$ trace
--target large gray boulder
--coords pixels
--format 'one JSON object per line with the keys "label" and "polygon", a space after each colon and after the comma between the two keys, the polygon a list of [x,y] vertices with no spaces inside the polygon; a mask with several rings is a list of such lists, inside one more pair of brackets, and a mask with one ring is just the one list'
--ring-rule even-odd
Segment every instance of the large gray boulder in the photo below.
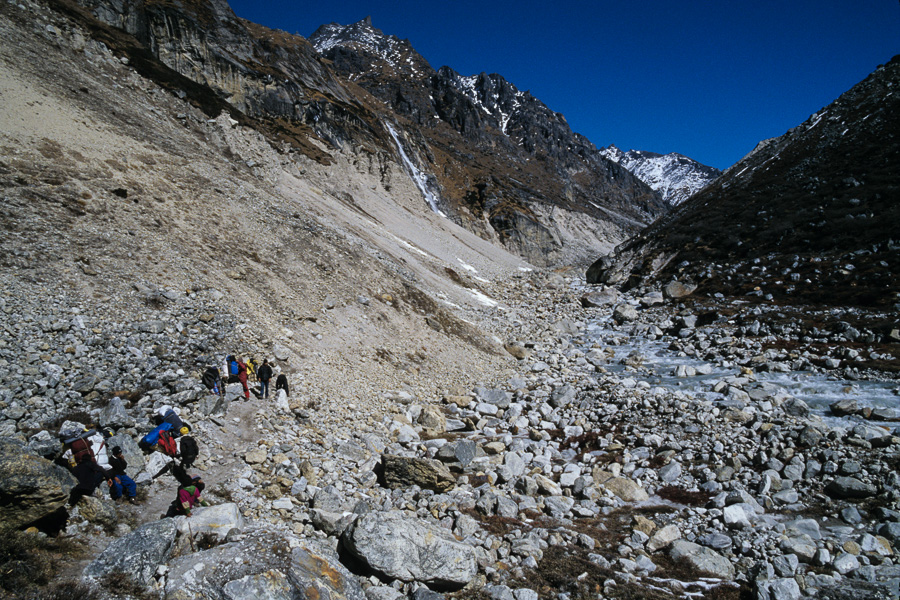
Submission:
{"label": "large gray boulder", "polygon": [[77,482],[67,470],[43,458],[29,453],[23,443],[11,438],[0,438],[0,524],[14,528],[20,528],[52,513],[66,504],[70,492]]}
{"label": "large gray boulder", "polygon": [[619,304],[613,309],[612,317],[617,323],[621,324],[627,322],[637,320],[639,315],[636,309],[632,306],[628,304]]}
{"label": "large gray boulder", "polygon": [[[196,404],[196,408],[199,413],[205,416],[218,415],[224,415],[227,411],[230,403],[229,394],[222,396],[211,394],[204,394]],[[232,392],[232,397],[235,395]]]}
{"label": "large gray boulder", "polygon": [[247,534],[239,541],[228,543],[205,550],[184,555],[170,561],[165,596],[168,600],[192,600],[196,598],[226,598],[230,600],[261,599],[279,600],[286,598],[301,600],[365,600],[365,595],[356,579],[339,561],[335,554],[302,547],[291,548],[291,541],[278,532],[265,530],[256,530]]}
{"label": "large gray boulder", "polygon": [[223,586],[222,595],[225,600],[293,600],[293,589],[285,574],[275,568],[262,573],[250,575],[229,582]]}
{"label": "large gray boulder", "polygon": [[837,477],[825,487],[825,493],[834,498],[841,499],[862,499],[877,495],[877,489],[874,485],[865,483],[853,477]]}
{"label": "large gray boulder", "polygon": [[608,287],[604,287],[599,290],[592,290],[584,294],[580,299],[581,306],[584,308],[591,308],[600,307],[616,303],[619,299],[618,291],[614,288]]}
{"label": "large gray boulder", "polygon": [[215,537],[218,541],[224,542],[230,532],[242,533],[244,529],[244,523],[243,518],[237,505],[232,502],[218,505],[206,507],[200,507],[193,510],[191,517],[181,516],[175,519],[179,535],[185,535],[198,536],[202,535]]}
{"label": "large gray boulder", "polygon": [[676,281],[672,281],[664,286],[663,293],[666,298],[675,299],[680,299],[689,296],[696,290],[696,286],[692,284]]}
{"label": "large gray boulder", "polygon": [[120,397],[114,396],[109,402],[101,411],[99,418],[100,425],[103,427],[110,427],[116,429],[124,427],[130,427],[135,425],[135,420],[128,414]]}
{"label": "large gray boulder", "polygon": [[342,541],[349,552],[376,572],[386,577],[408,582],[416,581],[431,585],[462,587],[477,574],[476,552],[472,546],[458,542],[448,531],[420,520],[405,517],[401,512],[392,511],[387,513],[370,513],[362,516],[343,534]]}
{"label": "large gray boulder", "polygon": [[735,568],[729,560],[711,549],[685,540],[676,540],[671,544],[668,554],[674,560],[684,560],[692,567],[698,571],[723,579],[730,580],[735,577]]}
{"label": "large gray boulder", "polygon": [[457,480],[444,464],[436,460],[419,458],[403,457],[384,454],[382,460],[385,482],[390,489],[402,489],[416,485],[422,488],[440,492],[445,491],[455,486]]}
{"label": "large gray boulder", "polygon": [[162,519],[145,524],[127,535],[113,541],[84,571],[84,577],[99,579],[108,574],[118,572],[127,574],[137,582],[146,585],[150,582],[159,566],[167,561],[174,545],[177,529],[174,519]]}

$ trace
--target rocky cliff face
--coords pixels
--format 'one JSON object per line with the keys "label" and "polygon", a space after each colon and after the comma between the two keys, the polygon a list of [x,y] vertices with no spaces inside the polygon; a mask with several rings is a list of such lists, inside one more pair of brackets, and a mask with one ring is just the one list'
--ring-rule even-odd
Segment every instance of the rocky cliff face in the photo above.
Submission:
{"label": "rocky cliff face", "polygon": [[[374,28],[369,19],[349,26],[333,24],[321,27],[309,39],[337,71],[385,102],[407,123],[407,142],[416,149],[420,169],[432,174],[444,209],[467,227],[498,240],[537,264],[548,264],[566,257],[576,257],[589,245],[603,245],[642,226],[666,210],[660,197],[625,169],[605,159],[587,139],[571,131],[564,117],[495,73],[464,77],[447,66],[435,71],[408,43]],[[587,233],[571,234],[586,217],[599,222],[601,235]],[[540,219],[539,214],[553,212],[556,222]]]}
{"label": "rocky cliff face", "polygon": [[690,278],[708,293],[753,294],[781,301],[890,306],[898,301],[900,257],[896,225],[900,220],[896,166],[900,161],[900,139],[895,132],[900,121],[900,101],[895,90],[900,82],[900,58],[896,57],[836,100],[779,138],[767,140],[701,192],[591,268],[589,280],[635,284],[655,279]]}
{"label": "rocky cliff face", "polygon": [[692,159],[677,153],[672,153],[663,155],[647,151],[631,150],[624,152],[612,145],[600,151],[604,156],[629,170],[654,190],[660,193],[665,201],[674,206],[682,203],[722,174],[720,170],[702,164]]}
{"label": "rocky cliff face", "polygon": [[[135,41],[153,58],[180,77],[177,89],[192,81],[212,117],[225,101],[234,118],[265,133],[276,145],[284,143],[326,165],[336,152],[375,154],[405,165],[424,196],[433,195],[436,209],[455,222],[541,266],[584,261],[611,248],[664,212],[665,206],[658,196],[625,170],[599,156],[589,141],[571,132],[563,117],[495,75],[464,79],[446,68],[436,72],[408,43],[374,29],[368,20],[349,27],[325,25],[312,37],[327,61],[303,38],[268,29],[237,18],[225,2],[202,0],[180,3],[113,0],[51,0],[95,32],[106,27],[111,45],[121,47]],[[584,219],[596,221],[597,227],[582,227]],[[554,213],[552,222],[539,216]]]}

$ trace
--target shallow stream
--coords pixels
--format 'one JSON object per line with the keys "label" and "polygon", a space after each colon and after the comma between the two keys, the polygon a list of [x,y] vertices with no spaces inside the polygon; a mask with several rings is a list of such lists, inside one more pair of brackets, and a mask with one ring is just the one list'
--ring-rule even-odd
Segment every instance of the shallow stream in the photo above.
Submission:
{"label": "shallow stream", "polygon": [[[609,328],[607,320],[588,324],[586,335],[587,344],[582,350],[587,352],[595,342],[615,352],[605,369],[623,376],[628,376],[628,368],[621,362],[634,352],[643,358],[642,365],[652,373],[649,377],[645,371],[634,372],[635,380],[643,380],[652,385],[702,396],[712,400],[722,399],[723,395],[712,391],[713,385],[724,378],[737,375],[740,369],[736,366],[727,367],[688,356],[683,356],[670,349],[667,342],[626,335],[622,332]],[[830,377],[824,374],[802,371],[794,371],[788,373],[766,372],[755,374],[756,380],[782,387],[790,395],[807,403],[816,415],[820,416],[831,426],[851,427],[862,422],[874,426],[884,426],[896,430],[900,429],[900,421],[867,421],[858,416],[838,417],[831,414],[830,405],[838,400],[853,399],[861,407],[900,409],[900,382],[852,381]],[[675,377],[675,371],[681,365],[709,372],[689,377]],[[617,345],[609,344],[610,339],[616,339]]]}

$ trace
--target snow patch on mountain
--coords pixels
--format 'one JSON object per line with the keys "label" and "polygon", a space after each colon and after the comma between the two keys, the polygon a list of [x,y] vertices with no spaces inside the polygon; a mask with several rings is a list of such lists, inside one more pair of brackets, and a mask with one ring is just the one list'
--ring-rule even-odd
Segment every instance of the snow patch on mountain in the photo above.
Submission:
{"label": "snow patch on mountain", "polygon": [[680,204],[699,191],[720,175],[721,171],[713,167],[709,167],[678,153],[672,153],[663,155],[651,152],[636,150],[625,152],[612,145],[599,151],[604,157],[623,166],[656,191],[660,192],[664,200],[674,206]]}

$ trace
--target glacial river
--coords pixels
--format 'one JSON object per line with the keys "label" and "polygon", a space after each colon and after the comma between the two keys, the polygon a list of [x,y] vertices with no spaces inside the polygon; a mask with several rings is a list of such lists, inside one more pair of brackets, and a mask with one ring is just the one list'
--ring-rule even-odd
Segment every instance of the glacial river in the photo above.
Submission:
{"label": "glacial river", "polygon": [[[643,358],[643,367],[651,371],[650,375],[643,371],[635,372],[631,376],[636,380],[647,381],[650,385],[679,390],[714,400],[723,398],[722,394],[713,393],[712,386],[720,380],[738,374],[740,369],[738,365],[726,366],[706,362],[690,356],[681,356],[668,348],[669,342],[629,336],[619,331],[608,329],[607,322],[599,321],[588,325],[586,334],[587,346],[583,349],[586,353],[594,342],[615,352],[605,369],[627,377],[629,370],[621,361],[635,352]],[[807,403],[815,414],[821,417],[831,426],[851,427],[857,423],[890,427],[900,434],[900,420],[889,422],[867,421],[858,416],[834,417],[829,410],[830,405],[837,400],[852,399],[861,407],[900,409],[900,382],[854,381],[834,378],[814,372],[794,371],[787,373],[769,372],[755,373],[756,380],[782,387],[790,395]],[[689,377],[675,377],[675,371],[681,365],[710,372]],[[612,337],[623,343],[615,345],[609,344]]]}

